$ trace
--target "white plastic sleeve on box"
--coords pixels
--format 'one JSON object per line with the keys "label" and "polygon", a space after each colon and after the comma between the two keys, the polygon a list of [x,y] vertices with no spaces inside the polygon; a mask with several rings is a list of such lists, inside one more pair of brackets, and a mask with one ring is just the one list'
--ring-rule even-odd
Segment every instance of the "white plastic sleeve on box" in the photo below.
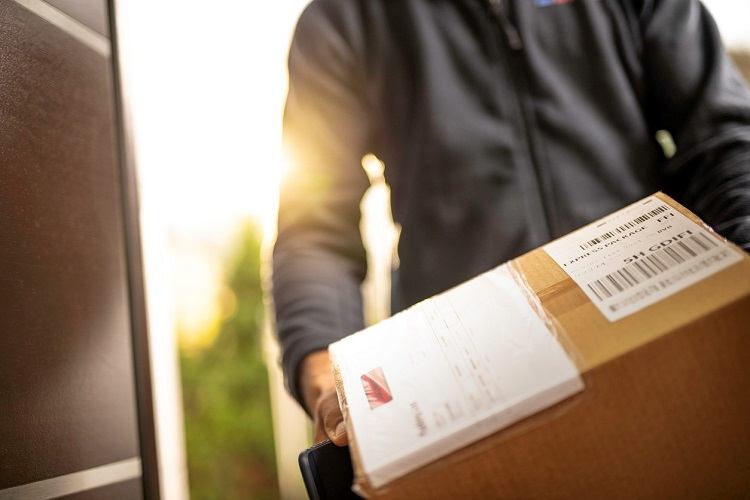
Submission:
{"label": "white plastic sleeve on box", "polygon": [[446,292],[420,303],[389,319],[331,345],[329,349],[343,385],[349,421],[353,428],[360,465],[371,486],[376,488],[546,408],[582,390],[583,382],[576,367],[545,321],[531,307],[527,295],[506,264]]}

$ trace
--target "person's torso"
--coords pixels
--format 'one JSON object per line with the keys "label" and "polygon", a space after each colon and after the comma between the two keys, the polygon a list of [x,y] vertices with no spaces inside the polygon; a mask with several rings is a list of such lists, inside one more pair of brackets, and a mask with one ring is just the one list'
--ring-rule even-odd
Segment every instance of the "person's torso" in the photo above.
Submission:
{"label": "person's torso", "polygon": [[[384,161],[386,179],[391,187],[394,218],[402,227],[399,255],[401,265],[395,290],[395,309],[399,309],[460,282],[606,214],[659,188],[658,166],[663,156],[643,113],[646,92],[640,72],[638,20],[626,0],[576,0],[564,3],[545,0],[514,0],[502,11],[507,18],[493,16],[486,0],[383,0],[361,2],[363,25],[368,29],[361,48],[366,94],[376,132],[374,152]],[[513,40],[516,31],[521,44]]]}

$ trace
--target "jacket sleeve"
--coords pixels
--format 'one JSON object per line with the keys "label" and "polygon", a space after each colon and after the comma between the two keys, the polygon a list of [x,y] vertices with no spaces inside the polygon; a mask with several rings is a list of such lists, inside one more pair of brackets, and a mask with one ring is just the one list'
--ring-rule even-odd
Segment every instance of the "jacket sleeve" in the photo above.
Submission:
{"label": "jacket sleeve", "polygon": [[360,286],[366,272],[366,257],[360,234],[360,201],[370,184],[360,160],[368,148],[369,130],[353,43],[346,35],[347,11],[331,7],[332,2],[317,1],[308,6],[298,21],[288,58],[289,86],[283,122],[284,143],[291,164],[281,186],[277,239],[273,250],[272,285],[276,329],[282,348],[282,361],[287,387],[298,402],[302,401],[298,386],[298,366],[304,356],[364,327]]}
{"label": "jacket sleeve", "polygon": [[646,0],[641,13],[641,27],[643,38],[642,54],[647,88],[646,112],[654,130],[664,129],[671,133],[677,147],[677,154],[667,162],[662,173],[665,190],[691,209],[727,238],[748,250],[750,246],[750,93],[746,84],[728,57],[712,17],[698,0]]}

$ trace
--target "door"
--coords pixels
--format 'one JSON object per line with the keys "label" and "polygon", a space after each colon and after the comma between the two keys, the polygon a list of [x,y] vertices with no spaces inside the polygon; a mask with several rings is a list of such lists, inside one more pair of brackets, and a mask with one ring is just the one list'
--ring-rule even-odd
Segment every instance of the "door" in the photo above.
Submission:
{"label": "door", "polygon": [[122,135],[110,23],[106,0],[0,0],[0,498],[157,498],[158,491],[139,248],[133,178]]}

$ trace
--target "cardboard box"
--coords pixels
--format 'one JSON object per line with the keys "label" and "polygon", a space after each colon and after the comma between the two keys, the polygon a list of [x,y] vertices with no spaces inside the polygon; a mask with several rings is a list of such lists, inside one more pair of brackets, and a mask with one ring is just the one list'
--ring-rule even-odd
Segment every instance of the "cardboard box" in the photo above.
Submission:
{"label": "cardboard box", "polygon": [[[585,387],[578,393],[539,412],[378,488],[373,488],[359,450],[362,429],[353,418],[347,400],[354,386],[349,373],[336,362],[339,392],[347,421],[358,488],[373,498],[425,498],[739,498],[750,494],[750,257],[709,230],[699,219],[664,194],[659,193],[633,205],[606,224],[594,223],[550,245],[530,252],[510,263],[535,309],[575,364]],[[682,213],[701,231],[672,227],[669,216],[682,220]],[[661,256],[663,269],[653,259],[639,277],[633,263],[650,257]],[[664,238],[638,243],[642,227]],[[576,260],[580,257],[588,267],[575,283]],[[348,352],[335,344],[330,348],[335,360]],[[567,261],[559,260],[574,251],[577,244],[581,253]]]}

